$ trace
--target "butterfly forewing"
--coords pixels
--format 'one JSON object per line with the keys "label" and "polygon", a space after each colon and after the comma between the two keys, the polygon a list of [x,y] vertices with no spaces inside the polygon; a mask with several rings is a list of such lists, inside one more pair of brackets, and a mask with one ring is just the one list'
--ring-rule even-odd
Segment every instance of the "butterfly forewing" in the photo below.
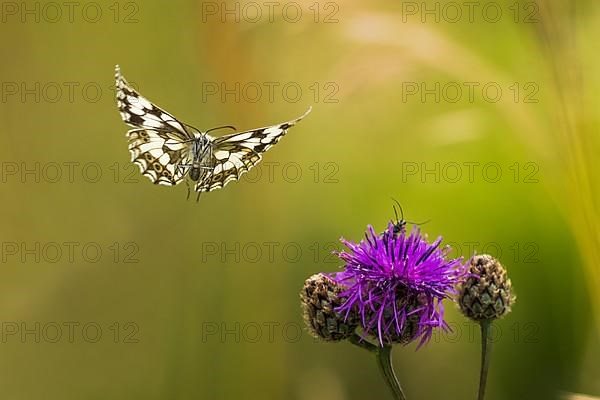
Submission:
{"label": "butterfly forewing", "polygon": [[178,136],[181,140],[192,139],[193,135],[188,134],[184,126],[171,115],[153,104],[132,88],[121,74],[119,66],[116,66],[115,75],[117,91],[117,105],[123,121],[132,126],[140,128],[145,128],[166,131]]}
{"label": "butterfly forewing", "polygon": [[231,134],[214,139],[213,146],[213,168],[212,173],[208,175],[206,179],[198,183],[195,188],[196,191],[209,191],[223,187],[231,181],[238,180],[242,174],[248,171],[260,161],[263,153],[273,146],[284,136],[288,129],[294,125],[307,115],[311,111],[310,107],[305,114],[299,117],[294,120],[271,126],[238,133]]}

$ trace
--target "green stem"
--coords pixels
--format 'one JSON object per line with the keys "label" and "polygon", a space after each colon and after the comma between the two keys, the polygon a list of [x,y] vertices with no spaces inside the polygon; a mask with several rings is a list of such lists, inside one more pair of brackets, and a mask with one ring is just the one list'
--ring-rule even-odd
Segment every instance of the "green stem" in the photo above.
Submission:
{"label": "green stem", "polygon": [[490,361],[490,356],[492,347],[491,336],[491,330],[492,320],[484,320],[480,322],[481,329],[482,351],[481,362],[480,379],[478,396],[478,400],[483,400],[485,395],[486,384]]}
{"label": "green stem", "polygon": [[392,347],[389,344],[382,347],[375,345],[361,337],[361,336],[356,333],[348,339],[353,344],[375,354],[379,368],[394,397],[394,400],[407,400],[403,392],[393,369],[391,354]]}
{"label": "green stem", "polygon": [[376,357],[379,368],[385,379],[393,395],[395,400],[406,400],[406,398],[395,374],[393,368],[391,356],[391,351],[392,347],[389,345],[384,345],[384,347],[378,347],[376,353]]}
{"label": "green stem", "polygon": [[348,339],[353,344],[364,349],[374,353],[378,351],[378,347],[374,345],[357,334],[356,333]]}

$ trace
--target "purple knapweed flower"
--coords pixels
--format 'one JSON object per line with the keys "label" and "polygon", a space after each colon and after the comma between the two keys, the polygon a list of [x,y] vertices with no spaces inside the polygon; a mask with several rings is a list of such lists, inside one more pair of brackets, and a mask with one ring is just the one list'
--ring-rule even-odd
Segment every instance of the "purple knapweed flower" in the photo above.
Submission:
{"label": "purple knapweed flower", "polygon": [[387,231],[378,235],[370,225],[364,239],[359,244],[340,239],[351,250],[336,253],[345,263],[344,271],[336,274],[333,279],[347,288],[341,295],[346,300],[337,310],[348,317],[357,312],[365,335],[377,336],[381,346],[391,343],[401,343],[406,344],[420,338],[418,348],[430,339],[434,328],[450,329],[443,317],[444,311],[442,300],[456,294],[455,286],[465,278],[467,263],[463,265],[462,258],[448,260],[447,256],[451,250],[448,246],[440,248],[442,238],[438,237],[433,243],[428,243],[426,235],[421,235],[419,227],[415,226],[409,235],[404,229],[394,231],[394,224],[390,223]]}

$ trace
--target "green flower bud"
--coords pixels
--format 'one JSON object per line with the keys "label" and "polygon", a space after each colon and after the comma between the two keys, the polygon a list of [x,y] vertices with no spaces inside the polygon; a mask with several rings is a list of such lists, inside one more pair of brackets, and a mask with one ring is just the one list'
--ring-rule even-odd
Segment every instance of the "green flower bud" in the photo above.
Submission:
{"label": "green flower bud", "polygon": [[334,342],[344,340],[352,336],[358,324],[358,317],[355,313],[351,313],[345,321],[345,315],[334,310],[343,303],[344,299],[339,296],[345,289],[342,285],[334,281],[326,275],[319,273],[307,279],[300,294],[305,323],[310,333],[315,337],[325,341]]}
{"label": "green flower bud", "polygon": [[515,298],[511,293],[511,281],[508,279],[506,271],[498,260],[489,255],[478,255],[473,258],[470,264],[467,272],[468,276],[467,280],[459,285],[458,289],[459,293],[458,303],[463,314],[469,318],[476,321],[489,320],[500,318],[507,314],[510,310]]}

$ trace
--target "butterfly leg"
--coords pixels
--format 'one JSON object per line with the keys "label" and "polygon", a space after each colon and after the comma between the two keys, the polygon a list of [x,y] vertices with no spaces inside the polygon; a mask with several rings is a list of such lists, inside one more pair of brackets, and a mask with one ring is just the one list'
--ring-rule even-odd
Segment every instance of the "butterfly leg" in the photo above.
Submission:
{"label": "butterfly leg", "polygon": [[201,178],[202,184],[198,183],[196,185],[196,190],[198,191],[197,200],[195,201],[199,202],[199,199],[201,194],[203,190],[202,189],[198,190],[198,188],[201,188],[206,186],[208,186],[203,183],[209,183],[212,178],[214,168],[211,167],[201,166],[202,169],[208,170],[208,172]]}
{"label": "butterfly leg", "polygon": [[192,165],[190,164],[177,164],[177,172],[182,171],[181,174],[182,175],[184,175],[186,172],[186,168],[192,168]]}
{"label": "butterfly leg", "polygon": [[[176,166],[177,170],[176,174],[181,174],[182,178],[184,176],[186,172],[186,168],[191,168],[191,164],[179,164]],[[184,177],[187,189],[187,195],[186,200],[189,200],[191,192],[190,182],[188,177]]]}

